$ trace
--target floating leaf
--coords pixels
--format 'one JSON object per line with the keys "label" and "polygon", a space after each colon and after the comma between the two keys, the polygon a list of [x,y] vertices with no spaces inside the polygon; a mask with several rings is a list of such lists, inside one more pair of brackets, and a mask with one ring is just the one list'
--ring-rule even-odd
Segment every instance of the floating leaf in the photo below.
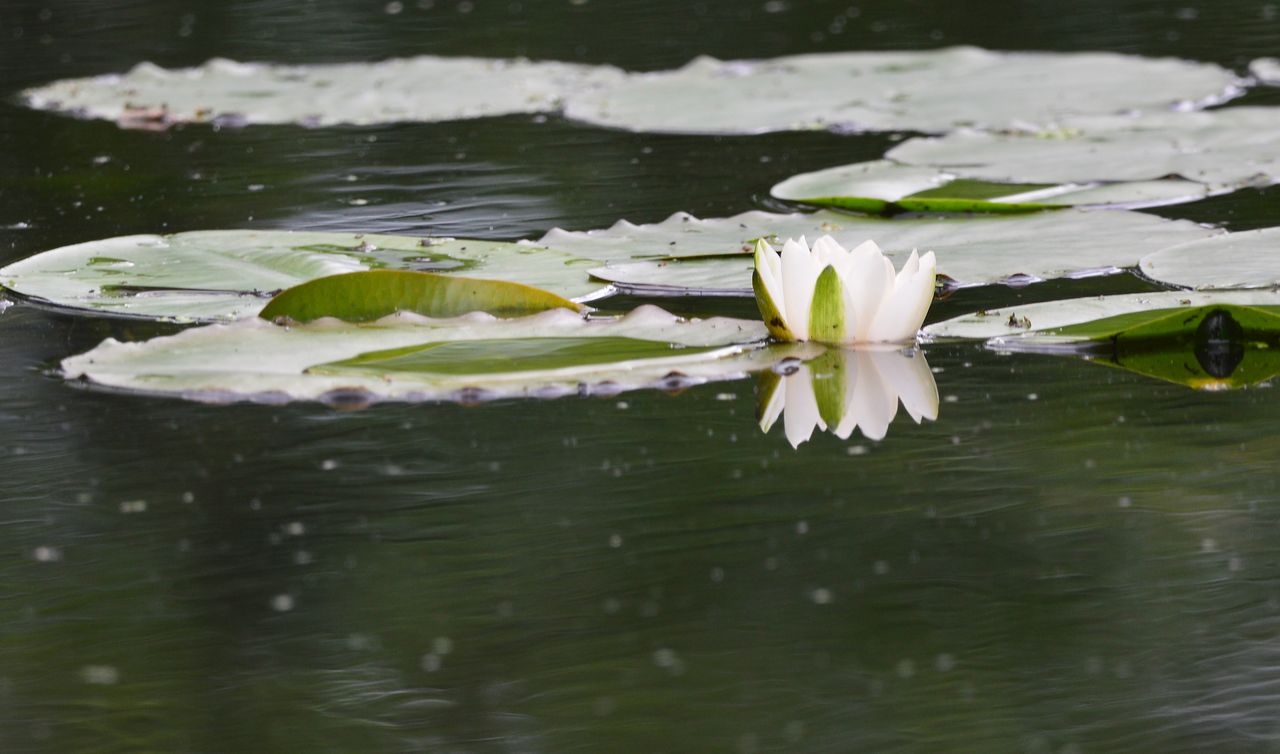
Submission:
{"label": "floating leaf", "polygon": [[1119,208],[1147,207],[1198,200],[1210,194],[1206,186],[1198,183],[1177,179],[1112,183],[1056,184],[1000,183],[966,178],[964,168],[941,169],[897,164],[886,159],[841,166],[794,176],[774,186],[770,192],[776,198],[810,205],[827,206],[875,214],[890,214],[898,212],[970,212],[1015,213],[1054,209],[1071,206]]}
{"label": "floating leaf", "polygon": [[1047,126],[1071,115],[1098,114],[1219,102],[1238,93],[1237,77],[1218,66],[1166,58],[1154,59],[1108,53],[998,53],[968,46],[925,51],[809,54],[756,61],[723,61],[702,57],[675,71],[631,75],[615,85],[573,94],[566,100],[565,113],[570,118],[633,131],[692,133],[748,134],[787,130],[826,129],[866,131],[901,130],[944,132],[963,125],[998,128],[1036,124]]}
{"label": "floating leaf", "polygon": [[1249,68],[1250,73],[1262,83],[1274,85],[1280,85],[1280,58],[1266,57],[1256,59],[1250,63]]}
{"label": "floating leaf", "polygon": [[375,270],[342,274],[313,280],[288,289],[276,295],[259,314],[262,318],[308,322],[328,316],[350,322],[370,322],[398,312],[410,312],[431,318],[450,318],[477,311],[500,317],[524,316],[559,307],[581,312],[583,306],[543,290],[516,283],[411,271]]}
{"label": "floating leaf", "polygon": [[494,115],[562,110],[569,118],[637,131],[696,133],[742,133],[821,128],[941,132],[963,125],[1002,127],[1031,123],[1050,124],[1070,115],[1205,105],[1237,95],[1240,81],[1228,70],[1211,64],[1104,53],[998,53],[968,46],[940,50],[811,54],[760,61],[721,61],[702,57],[675,71],[628,74],[612,67],[549,62],[425,56],[368,63],[291,66],[212,60],[197,68],[168,71],[146,62],[125,74],[66,80],[27,90],[22,96],[33,107],[113,120],[125,127],[162,128],[179,121],[233,124],[286,123],[320,125],[452,120]]}
{"label": "floating leaf", "polygon": [[[1042,351],[1081,356],[1092,361],[1203,390],[1231,389],[1265,381],[1280,373],[1280,305],[1250,306],[1215,303],[1206,305],[1132,312],[1090,322],[1046,330],[1039,333],[990,341],[990,346],[1003,351]],[[1082,335],[1086,340],[1063,344]]]}
{"label": "floating leaf", "polygon": [[127,128],[163,128],[175,122],[209,122],[235,125],[288,123],[312,126],[344,124],[361,125],[405,121],[442,121],[509,114],[556,111],[564,95],[619,81],[625,74],[611,67],[552,62],[421,56],[379,62],[289,66],[214,59],[194,69],[167,70],[149,63],[141,63],[126,74],[57,81],[22,93],[29,106],[111,120]]}
{"label": "floating leaf", "polygon": [[1167,284],[1204,290],[1221,289],[1274,287],[1280,285],[1280,227],[1233,233],[1183,244],[1149,254],[1142,259],[1139,266],[1142,273],[1153,280]]}
{"label": "floating leaf", "polygon": [[[913,249],[935,251],[939,274],[961,285],[1003,282],[1023,283],[1036,280],[1110,272],[1137,265],[1142,256],[1166,247],[1223,233],[1186,221],[1173,221],[1139,213],[1119,212],[1097,213],[1066,210],[1042,215],[889,219],[823,211],[807,214],[746,213],[731,217],[701,220],[682,212],[660,223],[640,226],[622,222],[607,230],[580,232],[550,231],[538,243],[570,254],[618,261],[591,270],[592,275],[615,284],[618,289],[644,295],[751,295],[754,239],[763,237],[773,243],[780,239],[829,235],[848,248],[872,238],[900,269]],[[628,256],[648,260],[626,262]]]}
{"label": "floating leaf", "polygon": [[258,318],[197,328],[139,343],[106,341],[91,351],[62,361],[63,375],[102,387],[214,402],[316,400],[340,404],[362,404],[385,400],[476,400],[508,396],[551,396],[596,392],[606,394],[644,387],[680,388],[711,380],[738,378],[795,354],[795,350],[759,348],[767,333],[761,322],[732,319],[683,320],[648,305],[620,318],[590,321],[562,308],[527,317],[501,320],[481,313],[440,321],[403,313],[364,325],[327,320],[284,328]]}
{"label": "floating leaf", "polygon": [[1265,290],[1197,292],[1179,291],[1090,297],[1038,303],[977,312],[926,326],[923,333],[931,338],[1001,339],[1001,343],[1018,342],[1020,348],[1044,347],[1048,348],[1110,338],[1121,331],[1162,322],[1169,312],[1204,307],[1280,307],[1280,292]]}
{"label": "floating leaf", "polygon": [[1203,112],[1076,118],[1062,121],[1054,131],[990,133],[963,129],[939,138],[918,138],[905,141],[887,153],[890,160],[909,165],[959,171],[967,178],[1000,182],[1061,183],[1105,181],[1153,181],[1174,177],[1205,184],[1211,193],[1280,182],[1280,108],[1235,107]]}
{"label": "floating leaf", "polygon": [[463,274],[474,278],[514,280],[568,297],[588,300],[609,290],[589,281],[586,271],[593,263],[586,259],[532,245],[460,239],[302,232],[229,230],[120,237],[69,246],[38,254],[0,269],[0,285],[43,303],[107,314],[195,320],[224,320],[255,316],[276,292],[319,277],[375,269],[394,269]]}
{"label": "floating leaf", "polygon": [[1280,373],[1280,308],[1267,309],[1229,306],[1208,306],[1197,309],[1174,310],[1163,320],[1121,332],[1086,355],[1096,363],[1112,366],[1201,390],[1215,390],[1237,388],[1268,381]]}

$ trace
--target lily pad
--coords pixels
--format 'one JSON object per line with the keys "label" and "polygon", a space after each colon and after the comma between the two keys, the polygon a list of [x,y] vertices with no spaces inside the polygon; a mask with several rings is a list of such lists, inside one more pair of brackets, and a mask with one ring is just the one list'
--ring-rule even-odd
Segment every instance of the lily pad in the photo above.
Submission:
{"label": "lily pad", "polygon": [[1078,298],[982,311],[925,326],[923,331],[926,337],[937,339],[979,339],[1001,344],[1018,343],[1021,349],[1073,346],[1089,341],[1105,340],[1124,330],[1163,321],[1169,312],[1206,307],[1280,307],[1280,292],[1268,290],[1205,292],[1178,291]]}
{"label": "lily pad", "polygon": [[394,269],[463,274],[474,278],[514,280],[582,301],[610,291],[589,281],[586,271],[593,261],[532,245],[460,239],[326,233],[231,230],[120,237],[69,246],[38,254],[0,269],[0,286],[45,304],[106,314],[195,321],[226,320],[256,315],[276,292],[319,277],[375,269]]}
{"label": "lily pad", "polygon": [[293,123],[310,126],[361,125],[405,121],[433,122],[509,114],[556,111],[565,94],[619,82],[626,74],[612,67],[509,59],[420,56],[379,62],[292,66],[213,59],[196,68],[167,70],[150,63],[140,64],[127,73],[59,81],[25,91],[22,96],[31,107],[115,121],[123,127],[162,129],[174,123],[207,122],[236,125]]}
{"label": "lily pad", "polygon": [[890,214],[898,212],[967,212],[1018,213],[1078,206],[1090,208],[1140,208],[1192,201],[1206,197],[1210,192],[1204,184],[1178,179],[1106,183],[1099,182],[1054,184],[1000,183],[967,178],[962,167],[945,170],[880,160],[840,166],[794,176],[774,186],[770,191],[775,198],[804,204],[833,207],[875,214]]}
{"label": "lily pad", "polygon": [[606,230],[579,232],[551,231],[537,243],[575,255],[617,260],[590,273],[626,292],[648,295],[752,296],[753,240],[763,237],[771,242],[803,236],[811,240],[829,234],[844,247],[852,247],[872,238],[900,268],[912,250],[936,252],[939,272],[957,286],[1003,282],[1020,284],[1037,280],[1112,272],[1135,266],[1144,255],[1180,243],[1207,238],[1224,232],[1188,222],[1169,220],[1139,213],[1063,211],[1040,215],[1024,216],[877,218],[827,211],[804,214],[750,212],[727,218],[699,219],[681,212],[658,224],[637,226],[623,221]]}
{"label": "lily pad", "polygon": [[313,280],[283,291],[270,300],[259,316],[265,319],[309,322],[325,317],[332,317],[350,322],[370,322],[398,312],[410,312],[433,318],[448,318],[478,311],[501,317],[525,316],[550,309],[562,308],[580,312],[584,306],[545,291],[516,283],[412,271],[374,270],[342,274]]}
{"label": "lily pad", "polygon": [[1162,318],[1131,327],[1123,325],[1115,335],[1082,354],[1094,362],[1202,390],[1218,390],[1238,388],[1269,381],[1280,373],[1280,308],[1247,307],[1214,305],[1192,309],[1171,310]]}
{"label": "lily pad", "polygon": [[1237,232],[1171,247],[1145,256],[1139,264],[1140,272],[1153,280],[1166,284],[1204,290],[1246,288],[1267,288],[1280,286],[1280,226],[1256,230]]}
{"label": "lily pad", "polygon": [[570,95],[564,109],[568,118],[634,131],[721,134],[749,134],[788,130],[829,129],[856,131],[910,130],[941,133],[962,126],[991,128],[1047,126],[1069,116],[1189,107],[1224,101],[1239,92],[1239,80],[1230,72],[1215,65],[1166,58],[1154,59],[1108,53],[991,52],[969,46],[904,52],[861,52],[810,54],[755,61],[722,61],[702,56],[679,70],[631,75],[616,85]]}
{"label": "lily pad", "polygon": [[1267,57],[1256,59],[1250,63],[1249,70],[1252,75],[1262,83],[1274,85],[1280,85],[1280,58]]}
{"label": "lily pad", "polygon": [[550,397],[568,394],[612,393],[645,387],[681,388],[713,380],[739,378],[795,354],[795,349],[762,347],[766,332],[761,322],[721,318],[685,321],[655,307],[644,306],[621,318],[591,321],[561,308],[522,318],[501,320],[480,313],[441,321],[403,313],[372,323],[358,324],[329,319],[285,328],[257,318],[196,328],[141,343],[106,341],[91,351],[62,361],[63,375],[98,387],[212,402],[316,400],[348,406],[382,401],[475,400],[515,396]]}
{"label": "lily pad", "polygon": [[1078,356],[1091,361],[1201,390],[1220,390],[1242,387],[1270,380],[1280,373],[1280,299],[1273,294],[1264,305],[1241,305],[1217,300],[1210,304],[1180,305],[1174,308],[1145,308],[1091,321],[1034,331],[1023,335],[993,338],[987,344],[996,350],[1008,352],[1041,352]]}
{"label": "lily pad", "polygon": [[990,133],[963,129],[938,138],[916,138],[904,142],[888,152],[888,159],[908,165],[958,171],[972,179],[1001,182],[1060,183],[1107,181],[1151,181],[1174,177],[1205,184],[1211,193],[1251,186],[1265,186],[1280,181],[1280,108],[1235,107],[1203,112],[1072,118],[1050,131]]}

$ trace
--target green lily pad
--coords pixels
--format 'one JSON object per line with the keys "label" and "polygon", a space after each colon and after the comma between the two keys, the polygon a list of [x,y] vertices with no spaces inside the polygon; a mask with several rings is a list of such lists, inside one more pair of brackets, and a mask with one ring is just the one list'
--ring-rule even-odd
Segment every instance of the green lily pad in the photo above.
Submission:
{"label": "green lily pad", "polygon": [[1250,63],[1249,68],[1250,73],[1263,84],[1280,85],[1280,58],[1268,57],[1256,59]]}
{"label": "green lily pad", "polygon": [[580,301],[608,293],[608,289],[589,281],[586,270],[595,263],[580,257],[531,245],[461,239],[275,231],[230,230],[120,237],[69,246],[38,254],[0,269],[0,285],[40,303],[113,315],[200,321],[237,319],[256,315],[276,292],[320,277],[376,269],[393,269],[462,274],[473,278],[514,280]]}
{"label": "green lily pad", "polygon": [[[1280,307],[1258,308],[1227,306],[1209,306],[1196,309],[1173,310],[1164,320],[1122,332],[1086,355],[1095,363],[1111,366],[1200,390],[1216,390],[1240,388],[1269,381],[1280,374]],[[1159,335],[1143,335],[1142,330],[1160,329]]]}
{"label": "green lily pad", "polygon": [[776,198],[809,205],[826,206],[875,214],[891,214],[899,212],[965,212],[1020,213],[1076,206],[1092,208],[1133,208],[1157,206],[1199,200],[1209,195],[1208,187],[1195,182],[1178,179],[1107,183],[1062,184],[1002,183],[966,178],[963,168],[941,169],[900,164],[885,160],[846,165],[794,176],[774,186],[770,192]]}
{"label": "green lily pad", "polygon": [[433,320],[403,313],[371,323],[349,323],[328,319],[284,328],[259,318],[201,327],[139,343],[106,341],[91,351],[62,361],[62,374],[98,387],[212,402],[318,400],[338,404],[362,404],[380,401],[467,400],[523,396],[546,397],[582,393],[611,393],[645,387],[679,388],[714,380],[739,378],[794,355],[796,350],[761,348],[768,333],[761,322],[722,318],[683,320],[649,305],[620,318],[588,320],[569,310],[556,309],[517,319],[499,319],[479,313],[448,320]]}
{"label": "green lily pad", "polygon": [[1023,183],[1075,183],[1129,181],[1155,181],[1174,177],[1203,184],[1213,193],[1245,187],[1267,185],[1280,181],[1280,108],[1237,107],[1201,112],[1071,118],[1061,121],[1054,130],[992,133],[964,129],[938,138],[917,138],[903,142],[888,153],[887,158],[906,165],[958,171],[968,178],[987,181]]}
{"label": "green lily pad", "polygon": [[308,322],[328,316],[350,322],[370,322],[398,312],[410,312],[433,318],[450,318],[477,311],[500,317],[517,317],[557,308],[581,311],[583,306],[543,290],[516,283],[412,271],[375,270],[335,275],[307,282],[278,293],[258,315],[264,319]]}
{"label": "green lily pad", "polygon": [[[991,346],[1002,351],[1045,351],[1082,356],[1091,361],[1202,390],[1219,390],[1243,387],[1270,380],[1280,372],[1280,304],[1253,306],[1220,303],[1136,311],[1085,323],[1044,330],[1037,334],[992,340]],[[1068,347],[1062,343],[1081,337]]]}
{"label": "green lily pad", "polygon": [[1144,275],[1158,282],[1202,290],[1248,288],[1264,288],[1280,286],[1280,227],[1232,233],[1179,245],[1149,254],[1140,261],[1139,268]]}
{"label": "green lily pad", "polygon": [[[1071,347],[1090,341],[1106,340],[1123,331],[1141,327],[1169,327],[1173,321],[1164,320],[1171,312],[1208,307],[1247,307],[1265,309],[1280,307],[1280,292],[1268,290],[1241,290],[1206,292],[1178,291],[1078,298],[981,311],[926,326],[923,331],[926,337],[937,339],[950,338],[987,340],[1005,345],[1017,342],[1019,349],[1051,349],[1064,346]],[[1148,335],[1159,334],[1154,328],[1139,332]]]}
{"label": "green lily pad", "polygon": [[553,62],[421,56],[368,63],[287,66],[214,59],[197,68],[168,70],[149,63],[140,64],[127,73],[59,81],[24,91],[23,98],[32,107],[115,121],[123,127],[156,129],[176,123],[203,122],[234,124],[362,125],[403,121],[433,122],[509,114],[556,111],[565,94],[617,82],[626,75],[616,68]]}
{"label": "green lily pad", "polygon": [[1134,110],[1161,110],[1223,101],[1239,92],[1239,81],[1232,73],[1214,65],[1165,58],[1153,59],[1109,53],[992,52],[970,46],[922,51],[809,54],[754,61],[723,61],[700,57],[679,70],[631,75],[615,85],[569,95],[564,110],[568,118],[634,131],[725,134],[748,134],[787,130],[826,129],[861,131],[910,130],[941,133],[964,125],[991,128],[1047,126],[1071,115],[1116,113]]}
{"label": "green lily pad", "polygon": [[1113,272],[1136,266],[1143,256],[1163,248],[1224,233],[1186,221],[1173,221],[1139,213],[1063,211],[1033,216],[925,217],[884,219],[827,211],[804,214],[746,213],[727,218],[699,219],[681,212],[658,224],[639,226],[623,222],[605,230],[578,232],[552,230],[537,243],[580,256],[617,260],[590,273],[624,291],[646,295],[752,295],[753,241],[762,236],[772,243],[802,235],[811,240],[828,234],[848,249],[868,239],[876,240],[899,268],[913,249],[936,252],[939,273],[958,285],[1031,282],[1035,280]]}

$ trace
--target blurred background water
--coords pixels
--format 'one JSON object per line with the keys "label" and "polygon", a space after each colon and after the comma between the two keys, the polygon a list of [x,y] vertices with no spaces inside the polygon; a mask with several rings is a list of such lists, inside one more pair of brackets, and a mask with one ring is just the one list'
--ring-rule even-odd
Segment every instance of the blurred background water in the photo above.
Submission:
{"label": "blurred background water", "polygon": [[[927,348],[943,402],[937,422],[898,420],[882,442],[820,435],[798,449],[758,429],[752,380],[606,398],[380,407],[345,413],[318,406],[212,406],[76,390],[48,373],[57,360],[111,337],[143,338],[171,327],[66,316],[18,304],[0,314],[0,749],[6,752],[1127,751],[1270,751],[1280,747],[1280,507],[1276,467],[1280,412],[1270,388],[1207,394],[1086,363],[1041,356],[998,356],[971,344]],[[182,67],[216,56],[284,62],[371,60],[414,54],[526,56],[660,70],[699,56],[762,57],[818,50],[918,49],[969,43],[997,49],[1106,50],[1213,61],[1241,71],[1251,58],[1280,52],[1280,5],[1261,1],[831,2],[208,0],[5,0],[0,11],[0,264],[64,244],[129,233],[244,227],[450,234],[507,240],[690,211],[707,217],[766,207],[768,186],[794,172],[877,157],[901,135],[782,134],[724,138],[631,134],[518,116],[462,122],[330,129],[183,127],[155,134],[29,111],[8,95],[45,80],[125,70],[141,60]],[[1144,289],[1133,279],[963,290],[936,307],[931,319],[1020,300]],[[1280,224],[1278,189],[1245,191],[1160,213],[1245,228]],[[678,312],[753,315],[751,302],[678,302]],[[1280,105],[1276,90],[1256,90],[1246,102]]]}

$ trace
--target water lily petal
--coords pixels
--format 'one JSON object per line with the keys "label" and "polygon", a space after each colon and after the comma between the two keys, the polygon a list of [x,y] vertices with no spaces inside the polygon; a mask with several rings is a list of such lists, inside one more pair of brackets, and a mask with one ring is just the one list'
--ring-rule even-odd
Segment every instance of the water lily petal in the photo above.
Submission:
{"label": "water lily petal", "polygon": [[923,322],[933,298],[936,274],[936,260],[932,251],[919,258],[914,250],[900,274],[896,277],[892,293],[883,302],[866,334],[866,340],[870,342],[906,342],[915,338]]}
{"label": "water lily petal", "polygon": [[815,428],[820,427],[825,430],[827,425],[822,420],[812,385],[812,374],[808,366],[801,366],[795,373],[786,377],[784,386],[786,409],[783,416],[785,434],[793,448],[809,440]]}
{"label": "water lily petal", "polygon": [[939,406],[939,396],[935,380],[923,353],[890,351],[872,354],[880,373],[897,394],[904,408],[915,423],[919,424],[922,419],[936,420]]}
{"label": "water lily petal", "polygon": [[790,331],[799,339],[808,339],[809,333],[810,310],[816,282],[821,270],[802,237],[798,242],[789,240],[785,243],[781,256],[784,317]]}
{"label": "water lily petal", "polygon": [[854,351],[857,362],[857,379],[847,397],[848,403],[846,410],[855,417],[863,435],[869,439],[877,441],[885,438],[889,426],[897,412],[898,396],[892,386],[879,371],[874,352]]}
{"label": "water lily petal", "polygon": [[850,337],[849,342],[865,342],[883,302],[892,289],[893,277],[893,266],[872,242],[861,244],[846,260],[846,269],[842,277],[854,304],[853,311],[856,328],[845,327]]}

